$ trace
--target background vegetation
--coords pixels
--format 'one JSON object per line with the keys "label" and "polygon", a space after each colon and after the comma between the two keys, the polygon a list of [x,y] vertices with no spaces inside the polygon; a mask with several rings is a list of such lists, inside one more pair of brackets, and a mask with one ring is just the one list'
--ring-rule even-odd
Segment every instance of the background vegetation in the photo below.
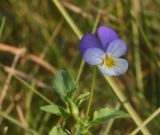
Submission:
{"label": "background vegetation", "polygon": [[[55,72],[60,69],[66,69],[76,78],[82,58],[78,51],[78,44],[79,40],[57,8],[52,0],[0,0],[0,61],[1,65],[0,72],[0,103],[1,107],[0,116],[0,134],[5,135],[12,135],[33,134],[28,132],[28,129],[42,135],[46,135],[51,128],[56,124],[59,118],[54,116],[50,116],[39,109],[42,105],[46,105],[45,101],[37,96],[32,90],[14,77],[16,75],[28,82],[32,88],[36,88],[41,93],[54,102],[60,105],[62,103],[59,97],[52,87],[52,82]],[[97,15],[101,8],[99,25],[105,25],[114,28],[117,32],[126,42],[128,46],[128,51],[126,57],[129,62],[129,69],[126,74],[119,77],[120,83],[123,87],[123,92],[136,111],[143,120],[147,119],[154,111],[159,110],[160,104],[160,37],[159,39],[160,31],[159,25],[160,23],[160,0],[107,0],[63,0],[61,2],[75,22],[76,24],[83,33],[91,32]],[[119,105],[119,101],[109,84],[104,79],[100,72],[98,73],[92,111],[100,107],[109,107],[114,108]],[[132,119],[121,119],[114,121],[109,133],[111,135],[122,135],[129,134],[137,127]],[[79,91],[89,91],[92,74],[89,66],[85,65],[79,84]],[[154,135],[160,135],[160,115],[157,114],[156,118],[151,121],[147,126],[150,132]],[[104,135],[108,127],[106,123],[102,126],[93,128],[91,132],[95,135]],[[123,105],[120,109],[124,110]],[[86,103],[81,106],[85,107]]]}

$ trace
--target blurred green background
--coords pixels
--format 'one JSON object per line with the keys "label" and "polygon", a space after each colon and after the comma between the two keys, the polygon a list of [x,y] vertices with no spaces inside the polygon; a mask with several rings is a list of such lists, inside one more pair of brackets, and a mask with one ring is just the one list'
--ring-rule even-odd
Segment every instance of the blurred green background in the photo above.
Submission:
{"label": "blurred green background", "polygon": [[[79,40],[55,6],[52,0],[0,0],[0,24],[5,23],[0,38],[0,61],[1,65],[0,74],[0,88],[1,108],[6,115],[14,118],[22,125],[33,129],[42,135],[46,135],[48,132],[57,121],[58,117],[48,115],[40,110],[40,106],[45,105],[46,103],[13,77],[11,75],[11,69],[14,69],[13,73],[21,77],[55,103],[62,104],[59,97],[52,88],[52,80],[57,69],[66,69],[75,77],[76,77],[82,58],[78,51],[78,44]],[[129,60],[129,69],[126,74],[118,77],[125,88],[123,91],[130,102],[140,116],[144,121],[153,112],[160,107],[160,28],[160,0],[73,0],[63,0],[62,3],[83,33],[91,32],[99,9],[101,10],[99,25],[105,25],[114,28],[120,36],[128,44],[128,51],[125,57]],[[92,110],[102,107],[109,107],[114,108],[118,101],[115,95],[99,71],[96,81],[96,87]],[[121,119],[115,121],[110,131],[109,135],[127,135],[137,127],[132,119]],[[12,122],[0,116],[0,134],[5,135],[25,135],[30,134]],[[89,90],[91,86],[91,68],[86,64],[79,84],[80,92]],[[153,135],[160,135],[160,116],[155,117],[147,126],[150,131]],[[104,135],[106,124],[92,129],[93,135]],[[21,49],[25,49],[25,54]],[[20,52],[23,54],[16,56]],[[7,44],[9,47],[5,48]],[[85,102],[82,107],[86,105]]]}

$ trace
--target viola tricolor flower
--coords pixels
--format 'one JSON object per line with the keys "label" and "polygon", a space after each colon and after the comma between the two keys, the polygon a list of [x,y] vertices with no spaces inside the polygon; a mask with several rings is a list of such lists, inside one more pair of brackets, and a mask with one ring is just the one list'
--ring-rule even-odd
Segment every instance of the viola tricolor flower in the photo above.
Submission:
{"label": "viola tricolor flower", "polygon": [[123,55],[124,55],[127,49],[127,46],[123,40],[119,38],[115,31],[108,27],[104,26],[100,26],[97,31],[97,34],[90,34],[88,33],[83,36],[80,41],[79,48],[81,53],[82,53],[85,60],[88,64],[95,66],[95,65],[99,66],[102,73],[109,76],[117,76],[124,73],[128,68],[128,61],[120,57]]}

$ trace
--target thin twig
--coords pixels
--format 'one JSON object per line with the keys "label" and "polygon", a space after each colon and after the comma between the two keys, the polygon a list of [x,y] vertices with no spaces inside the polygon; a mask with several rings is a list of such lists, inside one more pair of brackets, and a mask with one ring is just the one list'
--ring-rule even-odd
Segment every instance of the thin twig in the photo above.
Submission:
{"label": "thin twig", "polygon": [[62,3],[64,6],[65,7],[75,13],[79,14],[83,17],[88,19],[92,19],[93,21],[93,16],[90,14],[84,11],[80,8],[68,2],[63,0]]}
{"label": "thin twig", "polygon": [[50,85],[48,85],[43,82],[33,78],[33,77],[28,75],[25,73],[15,69],[9,68],[11,67],[3,66],[3,68],[6,72],[10,73],[11,72],[16,75],[24,79],[29,81],[30,82],[34,81],[37,88],[38,87],[48,90],[51,90],[52,89]]}
{"label": "thin twig", "polygon": [[[17,94],[14,96],[14,100],[12,97],[10,101],[11,102],[7,108],[8,109],[5,109],[4,113],[7,115],[11,113],[11,112],[14,108],[16,103],[15,104],[15,100],[17,102],[21,99],[22,95],[22,92]],[[3,118],[0,118],[0,126],[3,121]]]}
{"label": "thin twig", "polygon": [[[7,93],[8,87],[9,89],[9,85],[10,83],[12,78],[13,72],[10,72],[7,77],[6,82],[5,80],[4,86],[1,92],[0,101],[0,105],[2,105],[4,99]],[[15,69],[17,63],[19,59],[19,55],[16,55],[14,58],[13,62],[11,66],[12,69]]]}
{"label": "thin twig", "polygon": [[16,105],[16,110],[18,115],[21,122],[24,127],[28,128],[28,124],[25,119],[24,116],[24,114],[20,105]]}
{"label": "thin twig", "polygon": [[27,128],[23,126],[20,122],[10,116],[5,114],[4,112],[0,110],[0,116],[4,118],[12,123],[14,123],[14,124],[28,132],[32,133],[34,135],[38,135],[38,133],[32,129]]}
{"label": "thin twig", "polygon": [[[50,64],[39,57],[35,55],[27,53],[26,54],[26,50],[23,54],[24,55],[19,55],[19,57],[21,57],[24,61],[27,60],[32,61],[43,67],[50,72],[54,74],[56,72],[56,68],[54,67]],[[19,54],[20,53],[26,49],[22,48],[17,48],[10,45],[5,44],[1,43],[0,44],[0,51],[10,52],[11,53],[15,55]]]}

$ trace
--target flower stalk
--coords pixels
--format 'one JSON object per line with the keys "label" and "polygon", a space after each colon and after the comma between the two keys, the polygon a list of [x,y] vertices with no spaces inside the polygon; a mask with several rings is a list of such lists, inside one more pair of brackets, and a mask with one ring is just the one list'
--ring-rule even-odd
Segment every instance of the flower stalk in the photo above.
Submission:
{"label": "flower stalk", "polygon": [[85,118],[87,118],[89,114],[90,110],[93,97],[93,95],[95,87],[96,73],[96,68],[97,67],[93,68],[93,75],[92,80],[91,89],[89,97],[89,99],[86,111],[85,116]]}

